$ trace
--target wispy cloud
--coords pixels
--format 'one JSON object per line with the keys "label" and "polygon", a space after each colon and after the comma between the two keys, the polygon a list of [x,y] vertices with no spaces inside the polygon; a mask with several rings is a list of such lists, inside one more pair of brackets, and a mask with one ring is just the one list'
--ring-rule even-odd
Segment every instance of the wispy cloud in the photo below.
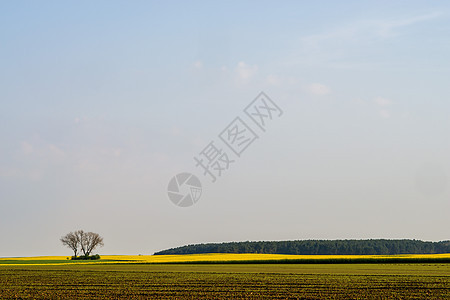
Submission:
{"label": "wispy cloud", "polygon": [[276,86],[280,86],[282,83],[282,79],[278,76],[272,75],[268,75],[266,78],[266,82],[270,85]]}
{"label": "wispy cloud", "polygon": [[324,31],[304,36],[300,38],[300,43],[296,52],[292,54],[295,58],[288,63],[299,63],[303,65],[313,65],[315,66],[325,64],[326,66],[341,69],[366,69],[379,67],[380,61],[373,62],[366,60],[354,60],[360,53],[365,55],[373,49],[376,49],[377,44],[400,36],[406,32],[409,27],[441,18],[444,14],[440,12],[434,12],[425,14],[393,19],[387,19],[359,20],[343,25],[330,28]]}
{"label": "wispy cloud", "polygon": [[49,156],[55,159],[57,159],[64,158],[66,155],[66,153],[59,147],[53,144],[49,144],[47,148],[47,152]]}
{"label": "wispy cloud", "polygon": [[382,118],[386,119],[391,117],[391,110],[389,109],[393,102],[392,101],[392,100],[382,97],[376,97],[373,101],[379,108],[379,114]]}
{"label": "wispy cloud", "polygon": [[378,97],[374,99],[374,101],[378,106],[382,107],[386,107],[391,105],[392,103],[392,101],[386,98],[380,97]]}
{"label": "wispy cloud", "polygon": [[418,23],[434,20],[442,16],[444,13],[438,12],[431,13],[394,20],[390,19],[356,21],[356,22],[324,32],[303,37],[302,40],[305,46],[318,47],[329,42],[341,41],[341,42],[363,37],[377,36],[386,38],[395,36],[398,34],[395,30],[400,28],[414,25]]}
{"label": "wispy cloud", "polygon": [[376,33],[382,37],[392,37],[398,35],[395,30],[400,28],[410,26],[423,22],[433,20],[442,16],[444,14],[440,12],[435,12],[427,14],[396,20],[388,20],[380,21],[375,23],[375,27],[377,27]]}
{"label": "wispy cloud", "polygon": [[199,69],[203,68],[203,62],[199,60],[195,61],[193,64],[194,68]]}
{"label": "wispy cloud", "polygon": [[31,145],[32,144],[26,141],[22,141],[20,146],[22,154],[28,155],[33,153],[34,149],[35,148]]}
{"label": "wispy cloud", "polygon": [[353,25],[349,26],[340,28],[316,34],[309,35],[301,38],[302,46],[308,48],[318,48],[330,42],[333,42],[337,40],[348,40],[354,38],[358,32],[358,27]]}
{"label": "wispy cloud", "polygon": [[301,79],[290,76],[282,76],[270,74],[271,75],[266,76],[265,80],[265,84],[266,83],[272,86],[278,86],[276,87],[287,86],[297,86],[301,83]]}
{"label": "wispy cloud", "polygon": [[307,86],[307,91],[313,95],[322,96],[329,94],[330,94],[331,91],[330,88],[325,85],[318,83],[313,83]]}
{"label": "wispy cloud", "polygon": [[258,70],[258,66],[256,65],[250,65],[242,61],[237,64],[237,65],[235,69],[239,81],[243,82],[247,82],[248,81],[253,77],[255,76]]}

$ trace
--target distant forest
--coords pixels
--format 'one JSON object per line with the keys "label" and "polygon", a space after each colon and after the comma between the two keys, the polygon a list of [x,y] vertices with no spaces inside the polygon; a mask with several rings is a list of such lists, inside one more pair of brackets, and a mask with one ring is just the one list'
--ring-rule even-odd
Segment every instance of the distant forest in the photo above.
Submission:
{"label": "distant forest", "polygon": [[161,251],[154,253],[156,255],[185,254],[220,253],[250,253],[273,254],[319,255],[382,255],[405,254],[427,254],[450,253],[450,241],[430,242],[426,242],[418,240],[410,240],[406,239],[402,240],[371,239],[369,240],[307,240],[285,241],[257,241],[235,242],[217,243],[197,244],[184,246]]}

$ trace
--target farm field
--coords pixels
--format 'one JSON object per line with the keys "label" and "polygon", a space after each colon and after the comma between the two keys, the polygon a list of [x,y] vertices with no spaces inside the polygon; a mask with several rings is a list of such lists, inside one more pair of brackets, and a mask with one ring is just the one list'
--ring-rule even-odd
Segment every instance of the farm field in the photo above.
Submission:
{"label": "farm field", "polygon": [[[6,259],[0,259],[0,299],[47,299],[51,298],[72,299],[303,299],[448,299],[450,295],[450,263],[436,263],[380,264],[376,263],[362,264],[315,264],[279,263],[261,264],[257,263],[215,264],[174,264],[174,257],[165,257],[172,264],[156,263],[149,263],[150,257],[143,257],[117,256],[111,257],[105,255],[103,260],[92,262],[67,262],[64,257],[45,257]],[[224,260],[225,255],[209,255]],[[22,264],[10,263],[14,261],[22,261]],[[254,258],[260,260],[260,255],[256,254]],[[246,254],[245,261],[250,259]],[[184,259],[190,260],[187,255]]]}
{"label": "farm field", "polygon": [[337,262],[342,263],[362,262],[360,263],[397,262],[450,262],[450,254],[415,254],[393,255],[294,255],[272,254],[234,254],[213,253],[209,254],[171,255],[103,255],[101,260],[73,261],[68,256],[47,256],[29,257],[7,258],[0,258],[0,265],[29,265],[27,264],[40,265],[81,264],[114,264],[123,263],[127,264],[134,263],[161,263],[165,264],[176,263],[258,263],[333,263]]}

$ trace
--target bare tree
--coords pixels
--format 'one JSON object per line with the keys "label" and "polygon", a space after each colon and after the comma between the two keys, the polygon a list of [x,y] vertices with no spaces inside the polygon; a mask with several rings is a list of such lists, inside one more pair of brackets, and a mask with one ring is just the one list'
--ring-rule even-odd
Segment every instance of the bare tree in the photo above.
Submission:
{"label": "bare tree", "polygon": [[74,255],[76,258],[78,251],[82,252],[84,256],[89,256],[94,249],[100,246],[104,246],[103,239],[99,234],[91,232],[85,232],[82,230],[77,230],[77,231],[69,233],[60,239],[63,244],[64,245],[70,248],[74,251]]}
{"label": "bare tree", "polygon": [[89,256],[94,249],[100,246],[104,246],[103,239],[100,235],[96,233],[91,232],[83,233],[81,236],[81,248],[85,256]]}
{"label": "bare tree", "polygon": [[75,232],[71,232],[60,238],[60,240],[63,244],[64,245],[68,247],[74,251],[74,256],[76,257],[78,252],[79,244],[80,246],[80,241],[78,237]]}
{"label": "bare tree", "polygon": [[83,252],[83,255],[86,255],[86,252],[84,246],[85,243],[83,243],[84,237],[86,233],[82,230],[78,230],[74,232],[74,233],[77,238],[79,242],[80,251]]}

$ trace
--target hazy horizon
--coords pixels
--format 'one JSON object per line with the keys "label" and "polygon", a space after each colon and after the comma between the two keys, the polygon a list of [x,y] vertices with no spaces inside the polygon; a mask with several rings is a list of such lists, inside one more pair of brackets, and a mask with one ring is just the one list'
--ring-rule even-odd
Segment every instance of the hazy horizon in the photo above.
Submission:
{"label": "hazy horizon", "polygon": [[[127,255],[136,255],[141,256],[150,255],[167,250],[181,248],[188,246],[203,244],[224,244],[229,243],[252,242],[274,242],[295,241],[293,240],[262,240],[256,241],[234,241],[212,242],[207,242],[181,245],[157,250],[151,253],[131,253],[133,254],[127,253],[102,253],[102,256],[113,256],[118,255],[116,256]],[[54,256],[50,254],[44,254],[46,255],[41,255],[19,256],[0,256],[0,258],[28,257]],[[324,241],[331,241],[354,240],[363,240],[361,239],[346,239],[338,240],[328,239],[324,239]],[[93,253],[102,252],[102,247],[96,247]],[[426,242],[446,242],[449,240],[436,241],[432,241],[420,240]],[[68,257],[73,255],[73,251],[72,254],[58,255],[61,256],[66,256]],[[390,240],[413,240],[411,239],[387,239]],[[306,239],[313,241],[317,239]],[[367,239],[370,240],[379,240],[377,239]],[[328,253],[324,255],[329,255]],[[379,239],[382,240],[384,239]],[[338,255],[340,254],[335,254]],[[398,255],[400,254],[395,254]]]}
{"label": "hazy horizon", "polygon": [[[100,233],[106,244],[96,252],[103,254],[151,254],[157,251],[189,244],[234,241],[325,239],[415,239],[429,241],[449,240],[450,122],[450,58],[450,3],[446,1],[309,2],[305,1],[230,1],[226,2],[88,1],[3,1],[0,5],[0,101],[0,257],[51,255],[71,255],[70,249],[63,247],[58,239],[69,232],[80,229]],[[201,197],[191,207],[180,207],[171,202],[167,193],[170,180],[182,172],[193,173],[202,183]],[[212,140],[234,161],[214,183],[194,161]],[[258,136],[238,155],[226,148],[220,135],[238,116]],[[263,91],[280,109],[262,130],[243,110]]]}

